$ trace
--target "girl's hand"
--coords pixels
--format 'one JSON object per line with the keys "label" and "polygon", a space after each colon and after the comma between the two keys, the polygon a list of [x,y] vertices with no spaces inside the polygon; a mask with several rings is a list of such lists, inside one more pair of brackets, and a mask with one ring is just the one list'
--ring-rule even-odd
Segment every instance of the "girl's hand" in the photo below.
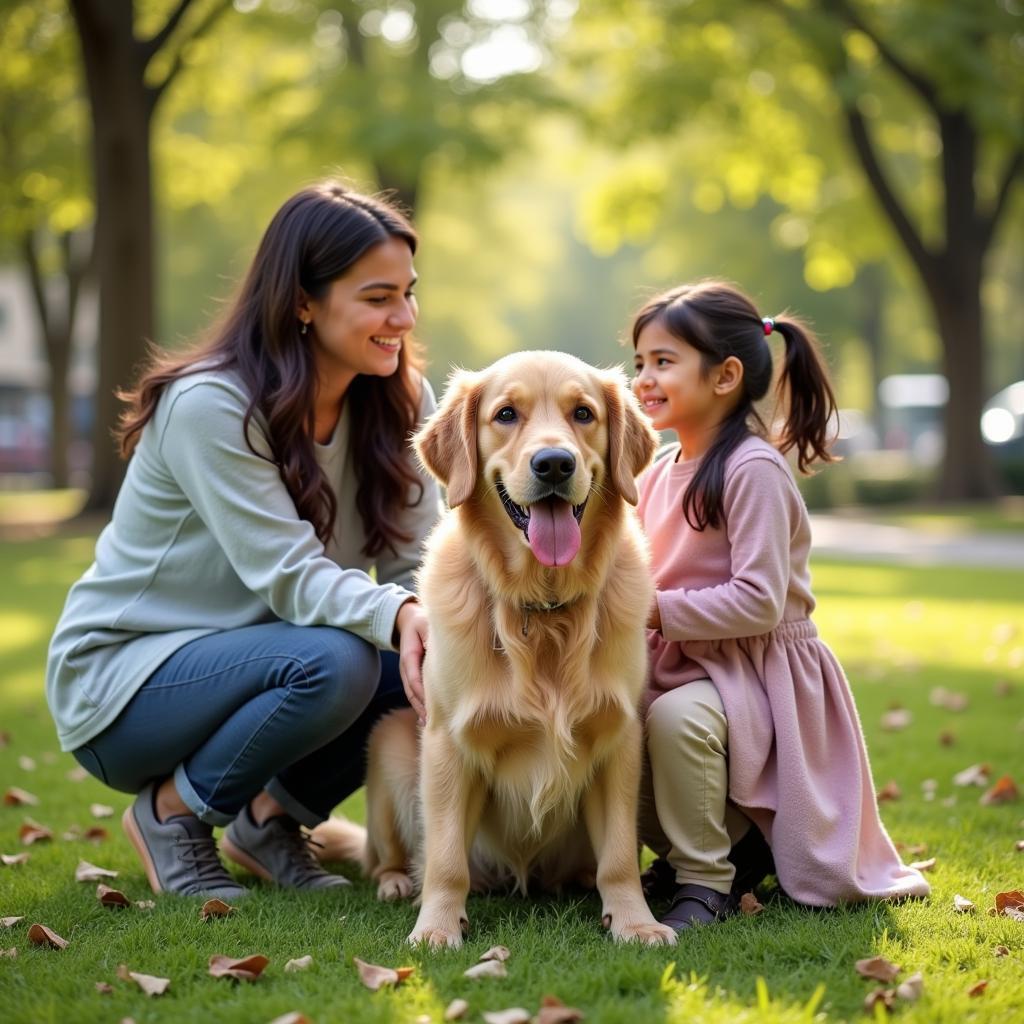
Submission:
{"label": "girl's hand", "polygon": [[662,628],[662,624],[659,605],[656,598],[652,603],[647,622],[647,628],[655,630],[660,632]]}
{"label": "girl's hand", "polygon": [[395,628],[399,635],[399,665],[404,691],[421,724],[426,723],[426,711],[422,672],[422,663],[427,645],[428,631],[428,623],[426,615],[417,601],[411,599],[401,606],[397,615]]}

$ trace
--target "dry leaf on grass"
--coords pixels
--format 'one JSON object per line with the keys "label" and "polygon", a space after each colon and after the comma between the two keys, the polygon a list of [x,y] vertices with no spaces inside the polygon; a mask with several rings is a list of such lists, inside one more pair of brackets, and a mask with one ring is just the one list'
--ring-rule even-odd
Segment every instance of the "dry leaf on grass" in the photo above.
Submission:
{"label": "dry leaf on grass", "polygon": [[895,989],[876,989],[866,996],[864,1002],[864,1010],[873,1014],[876,1005],[880,1004],[884,1006],[886,1010],[892,1010],[896,996]]}
{"label": "dry leaf on grass", "polygon": [[413,967],[390,968],[368,963],[357,957],[353,957],[353,962],[356,966],[361,981],[369,990],[376,991],[386,985],[398,985],[414,972]]}
{"label": "dry leaf on grass", "polygon": [[105,869],[92,864],[84,860],[80,860],[75,872],[75,879],[79,882],[89,882],[98,881],[103,877],[113,878],[119,876],[117,871]]}
{"label": "dry leaf on grass", "polygon": [[906,1001],[913,1002],[918,1000],[922,994],[923,990],[923,977],[920,972],[916,972],[897,986],[895,991],[897,998]]}
{"label": "dry leaf on grass", "polygon": [[899,786],[895,780],[889,780],[876,794],[878,802],[894,801],[899,800],[902,794]]}
{"label": "dry leaf on grass", "polygon": [[22,770],[31,772],[36,770],[36,763],[34,759],[26,755],[21,755],[18,759],[18,765]]}
{"label": "dry leaf on grass", "polygon": [[91,803],[89,809],[91,814],[94,818],[101,819],[112,817],[114,813],[114,809],[109,806],[97,803]]}
{"label": "dry leaf on grass", "polygon": [[1005,945],[997,945],[993,951],[993,955],[998,958],[1008,956],[1010,951]]}
{"label": "dry leaf on grass", "polygon": [[965,693],[947,690],[943,687],[934,687],[930,693],[929,700],[932,706],[941,707],[952,712],[963,712],[969,705],[969,697]]}
{"label": "dry leaf on grass", "polygon": [[274,1019],[270,1024],[313,1024],[303,1013],[296,1011],[292,1011]]}
{"label": "dry leaf on grass", "polygon": [[482,962],[493,960],[503,962],[508,960],[511,956],[511,952],[506,946],[498,945],[490,948],[478,958]]}
{"label": "dry leaf on grass", "polygon": [[531,1016],[529,1012],[522,1008],[514,1007],[498,1011],[485,1011],[482,1015],[487,1024],[530,1024]]}
{"label": "dry leaf on grass", "polygon": [[154,909],[156,905],[154,900],[149,899],[145,900],[135,901],[135,907],[140,910],[149,910]]}
{"label": "dry leaf on grass", "polygon": [[18,954],[16,947],[12,947],[7,949],[0,949],[0,958],[16,958]]}
{"label": "dry leaf on grass", "polygon": [[113,994],[114,990],[113,986],[106,982],[95,982],[95,988],[97,992],[103,995],[109,995]]}
{"label": "dry leaf on grass", "polygon": [[97,887],[96,894],[97,898],[102,905],[112,909],[120,908],[124,909],[128,908],[132,905],[124,893],[100,883]]}
{"label": "dry leaf on grass", "polygon": [[989,983],[988,980],[981,980],[970,987],[967,991],[967,995],[973,998],[981,996],[987,988]]}
{"label": "dry leaf on grass", "polygon": [[583,1012],[575,1008],[567,1006],[557,997],[552,995],[545,995],[542,999],[540,1009],[535,1018],[535,1024],[575,1024],[585,1018]]}
{"label": "dry leaf on grass", "polygon": [[1020,840],[1015,843],[1015,848],[1017,852],[1024,852],[1024,840]]}
{"label": "dry leaf on grass", "polygon": [[745,915],[752,916],[758,914],[764,910],[763,906],[757,899],[753,892],[748,892],[741,895],[739,906],[741,911]]}
{"label": "dry leaf on grass", "polygon": [[28,937],[33,944],[61,950],[65,949],[69,943],[46,926],[36,923],[29,928]]}
{"label": "dry leaf on grass", "polygon": [[997,893],[995,897],[995,907],[998,914],[1005,914],[1007,910],[1011,909],[1024,910],[1024,892],[1017,890]]}
{"label": "dry leaf on grass", "polygon": [[444,1021],[448,1022],[460,1020],[468,1012],[469,1006],[468,1002],[460,997],[451,1001],[444,1012]]}
{"label": "dry leaf on grass", "polygon": [[205,901],[201,907],[200,914],[201,920],[206,921],[215,917],[225,917],[235,912],[235,908],[220,899],[215,898]]}
{"label": "dry leaf on grass", "polygon": [[39,804],[39,799],[34,795],[24,790],[17,787],[11,787],[6,790],[3,800],[4,804],[8,806],[35,806]]}
{"label": "dry leaf on grass", "polygon": [[936,866],[937,860],[936,856],[927,859],[913,862],[908,866],[919,871],[930,871]]}
{"label": "dry leaf on grass", "polygon": [[65,776],[68,781],[76,783],[82,782],[89,777],[89,774],[85,768],[80,765],[77,765],[68,771]]}
{"label": "dry leaf on grass", "polygon": [[214,954],[210,956],[208,972],[213,977],[228,977],[238,980],[255,981],[269,963],[269,958],[261,955],[253,955],[240,959],[234,959],[222,954]]}
{"label": "dry leaf on grass", "polygon": [[87,841],[97,844],[104,841],[108,838],[109,834],[108,830],[102,826],[91,826],[82,834],[82,838]]}
{"label": "dry leaf on grass", "polygon": [[27,817],[19,829],[19,837],[23,845],[30,845],[36,842],[52,840],[53,832],[46,826],[39,823]]}
{"label": "dry leaf on grass", "polygon": [[0,750],[9,746],[11,737],[9,732],[5,731],[0,731]]}
{"label": "dry leaf on grass", "polygon": [[19,922],[23,920],[24,916],[12,916],[0,918],[0,925],[6,928],[11,928]]}
{"label": "dry leaf on grass", "polygon": [[958,786],[974,786],[983,787],[987,785],[991,770],[991,766],[987,763],[978,763],[965,768],[953,776],[953,783]]}
{"label": "dry leaf on grass", "polygon": [[888,731],[892,732],[905,730],[912,722],[913,718],[912,714],[908,709],[902,708],[895,708],[883,713],[881,720],[881,727],[883,731]]}
{"label": "dry leaf on grass", "polygon": [[901,968],[881,956],[858,960],[855,965],[857,972],[863,977],[887,983],[893,981],[899,973]]}
{"label": "dry leaf on grass", "polygon": [[959,894],[955,894],[953,900],[955,910],[960,913],[966,913],[975,910],[975,904]]}
{"label": "dry leaf on grass", "polygon": [[27,851],[16,854],[0,854],[0,861],[6,866],[16,866],[24,864],[29,860],[30,855]]}
{"label": "dry leaf on grass", "polygon": [[311,955],[305,955],[301,957],[288,960],[284,966],[284,971],[290,973],[304,970],[311,966],[313,959]]}
{"label": "dry leaf on grass", "polygon": [[146,995],[151,997],[161,995],[166,991],[170,984],[170,979],[161,978],[136,972],[128,971],[127,978],[135,982]]}
{"label": "dry leaf on grass", "polygon": [[472,979],[493,978],[503,978],[507,977],[507,969],[502,961],[491,960],[480,962],[464,971],[464,976]]}
{"label": "dry leaf on grass", "polygon": [[979,801],[982,805],[988,806],[1016,802],[1019,798],[1019,791],[1012,777],[1008,775],[1004,775],[997,780],[995,784],[982,795]]}

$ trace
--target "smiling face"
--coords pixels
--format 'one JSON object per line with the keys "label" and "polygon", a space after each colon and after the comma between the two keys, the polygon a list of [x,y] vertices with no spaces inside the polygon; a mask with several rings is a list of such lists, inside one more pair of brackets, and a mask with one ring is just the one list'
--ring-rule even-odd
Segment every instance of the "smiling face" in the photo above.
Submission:
{"label": "smiling face", "polygon": [[299,318],[309,324],[319,378],[333,390],[344,390],[356,375],[391,376],[398,368],[403,338],[415,325],[418,309],[412,290],[416,280],[410,247],[402,238],[391,236],[370,249],[339,278],[335,279],[322,299],[307,298],[299,307]]}

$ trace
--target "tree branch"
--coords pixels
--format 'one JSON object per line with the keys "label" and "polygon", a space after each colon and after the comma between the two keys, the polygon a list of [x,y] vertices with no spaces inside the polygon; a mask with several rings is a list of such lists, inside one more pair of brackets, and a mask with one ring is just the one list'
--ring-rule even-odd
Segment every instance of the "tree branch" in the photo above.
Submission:
{"label": "tree branch", "polygon": [[885,63],[911,86],[934,112],[939,113],[938,95],[933,83],[913,69],[901,59],[889,45],[860,15],[847,0],[823,0],[824,7],[839,16],[853,28],[867,36],[872,41]]}
{"label": "tree branch", "polygon": [[195,0],[179,0],[179,4],[169,16],[163,27],[154,35],[141,43],[144,65],[148,63],[152,58],[163,46],[173,33],[192,4]]}
{"label": "tree branch", "polygon": [[982,218],[980,229],[983,251],[988,247],[1007,205],[1015,181],[1024,169],[1024,147],[1019,147],[1007,162],[1002,181],[991,209]]}
{"label": "tree branch", "polygon": [[855,150],[866,176],[884,211],[897,232],[909,255],[923,274],[930,270],[934,261],[933,255],[921,239],[890,184],[882,167],[870,138],[864,118],[856,108],[846,107],[845,112],[849,132]]}
{"label": "tree branch", "polygon": [[29,227],[21,236],[21,248],[31,287],[44,337],[48,339],[50,331],[50,316],[35,241],[35,231]]}

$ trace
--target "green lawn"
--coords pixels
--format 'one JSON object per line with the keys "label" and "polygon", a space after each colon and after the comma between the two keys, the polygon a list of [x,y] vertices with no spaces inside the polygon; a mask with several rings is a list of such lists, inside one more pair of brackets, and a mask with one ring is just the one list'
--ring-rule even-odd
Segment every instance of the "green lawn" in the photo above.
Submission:
{"label": "green lawn", "polygon": [[[930,901],[813,913],[768,899],[764,913],[688,935],[675,950],[615,947],[601,931],[595,899],[539,900],[472,898],[473,931],[463,951],[432,954],[405,948],[414,908],[378,905],[364,882],[343,893],[297,896],[260,887],[233,917],[201,924],[196,902],[159,896],[154,910],[109,911],[97,904],[93,885],[73,881],[79,859],[121,872],[111,883],[135,900],[150,897],[141,868],[112,818],[109,839],[99,845],[60,838],[71,824],[90,825],[89,803],[109,803],[120,813],[130,799],[92,781],[68,781],[72,758],[58,752],[42,695],[42,666],[47,638],[68,587],[91,558],[92,536],[71,534],[0,545],[0,729],[11,737],[0,753],[0,787],[20,786],[41,798],[38,808],[0,807],[0,853],[15,853],[25,810],[55,831],[55,841],[31,846],[27,865],[0,868],[0,916],[24,915],[24,921],[0,933],[0,948],[17,947],[17,959],[0,958],[0,1013],[7,1022],[152,1021],[266,1022],[295,1009],[314,1021],[410,1022],[425,1013],[435,1023],[455,996],[469,1000],[468,1021],[481,1022],[483,1011],[519,1006],[534,1012],[548,992],[583,1010],[589,1023],[866,1020],[861,1002],[874,985],[857,977],[853,961],[879,953],[926,979],[922,1000],[898,1007],[895,1017],[908,1021],[1011,1021],[1024,1003],[1024,923],[985,914],[997,891],[1024,888],[1024,856],[1014,846],[1024,835],[1024,803],[979,807],[980,789],[955,788],[951,776],[973,762],[985,761],[1024,784],[1024,589],[1020,574],[988,571],[900,568],[820,562],[815,567],[819,627],[848,668],[862,713],[878,785],[897,780],[903,798],[882,808],[895,840],[926,847],[937,858]],[[212,979],[205,968],[212,953],[268,955],[271,964],[255,985]],[[387,965],[414,965],[416,973],[397,990],[371,993],[359,985],[351,957]],[[496,942],[512,949],[507,979],[471,981],[461,973]],[[168,994],[151,999],[114,975],[121,962],[131,970],[172,979]],[[71,943],[61,952],[29,946],[27,925],[45,923]],[[970,707],[958,714],[930,705],[929,692],[937,686],[970,694]],[[882,732],[880,717],[894,703],[911,710],[914,722],[903,732]],[[314,964],[303,973],[284,973],[285,961],[310,953]],[[955,914],[952,896],[959,893],[978,904],[974,914]],[[929,777],[938,781],[937,799],[925,802],[920,784]],[[990,986],[976,999],[966,991],[983,978]],[[111,982],[113,995],[98,994],[94,982]],[[35,771],[19,767],[25,755],[36,760]],[[956,739],[952,745],[939,744],[945,730]],[[995,957],[997,945],[1009,947],[1009,956]]]}

